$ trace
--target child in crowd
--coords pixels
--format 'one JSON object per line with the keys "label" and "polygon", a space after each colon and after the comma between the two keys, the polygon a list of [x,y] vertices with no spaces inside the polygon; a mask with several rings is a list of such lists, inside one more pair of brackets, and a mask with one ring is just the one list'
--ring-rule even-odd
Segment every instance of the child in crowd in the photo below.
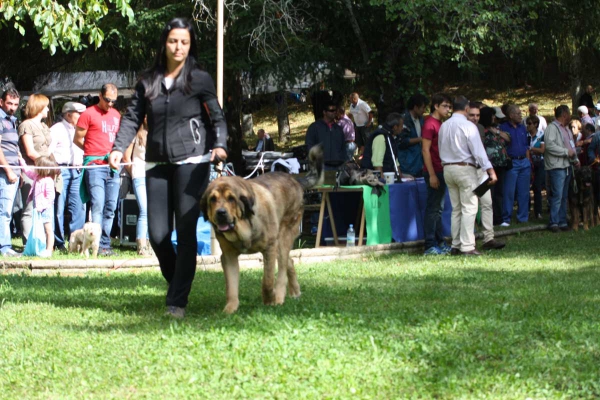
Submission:
{"label": "child in crowd", "polygon": [[[39,255],[42,257],[51,257],[54,244],[53,221],[53,214],[55,195],[55,178],[60,173],[60,169],[55,161],[53,157],[41,156],[35,160],[36,169],[30,168],[21,157],[19,160],[23,171],[34,182],[28,196],[28,202],[33,199],[34,208],[34,212],[38,212],[42,220],[36,223],[42,223],[46,237],[46,249]],[[32,227],[33,230],[39,227]]]}

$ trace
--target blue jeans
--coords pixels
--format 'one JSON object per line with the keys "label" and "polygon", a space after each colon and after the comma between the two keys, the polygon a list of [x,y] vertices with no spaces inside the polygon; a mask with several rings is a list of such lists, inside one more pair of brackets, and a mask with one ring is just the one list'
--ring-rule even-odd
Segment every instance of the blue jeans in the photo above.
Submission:
{"label": "blue jeans", "polygon": [[141,178],[136,178],[132,179],[133,183],[134,193],[135,194],[139,210],[139,214],[137,222],[136,231],[136,239],[147,239],[148,237],[147,203],[146,180],[145,176]]}
{"label": "blue jeans", "polygon": [[518,208],[517,211],[517,221],[522,222],[527,222],[529,213],[529,193],[531,173],[531,166],[529,160],[527,158],[520,160],[513,159],[513,168],[506,172],[505,177],[503,203],[503,222],[510,223],[512,215],[516,190]]}
{"label": "blue jeans", "polygon": [[101,248],[111,248],[110,235],[117,204],[120,186],[120,178],[118,173],[114,173],[108,168],[92,168],[87,170],[85,174],[86,185],[90,194],[91,202],[92,222],[101,224],[102,230],[102,234],[100,244]]}
{"label": "blue jeans", "polygon": [[567,206],[569,186],[572,175],[571,168],[565,168],[563,169],[553,169],[547,171],[549,181],[546,183],[551,187],[550,202],[550,215],[549,226],[556,226],[563,227],[567,226]]}
{"label": "blue jeans", "polygon": [[0,171],[0,252],[3,254],[12,248],[11,245],[11,236],[10,225],[15,198],[19,187],[19,179],[14,183],[9,183],[5,172],[2,168]]}
{"label": "blue jeans", "polygon": [[424,222],[425,250],[437,245],[444,240],[443,237],[443,229],[441,219],[444,208],[444,204],[446,191],[446,185],[443,172],[435,173],[440,183],[438,189],[433,189],[429,184],[429,173],[425,171],[424,175],[427,186],[427,199],[425,211]]}
{"label": "blue jeans", "polygon": [[55,247],[64,247],[66,240],[64,233],[64,210],[67,205],[71,218],[69,225],[69,233],[82,228],[85,222],[85,208],[81,200],[80,193],[80,177],[81,173],[76,169],[62,169],[61,173],[63,181],[63,188],[62,193],[59,193],[55,201],[55,216],[54,221]]}

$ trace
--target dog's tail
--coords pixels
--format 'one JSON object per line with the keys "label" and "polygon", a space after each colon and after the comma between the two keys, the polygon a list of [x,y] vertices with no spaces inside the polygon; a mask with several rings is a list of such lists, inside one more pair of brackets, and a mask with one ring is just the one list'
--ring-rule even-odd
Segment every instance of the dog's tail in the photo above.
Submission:
{"label": "dog's tail", "polygon": [[324,162],[323,149],[321,144],[311,147],[308,157],[308,171],[304,177],[298,178],[299,182],[305,190],[312,188],[323,183],[324,176],[323,173],[324,166]]}

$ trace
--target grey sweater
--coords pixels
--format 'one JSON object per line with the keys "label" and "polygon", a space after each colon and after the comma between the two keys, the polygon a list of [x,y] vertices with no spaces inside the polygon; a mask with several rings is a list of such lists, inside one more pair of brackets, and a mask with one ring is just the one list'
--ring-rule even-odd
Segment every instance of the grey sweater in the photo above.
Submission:
{"label": "grey sweater", "polygon": [[569,167],[570,163],[568,153],[568,148],[564,145],[563,137],[556,120],[553,123],[549,124],[544,133],[544,141],[545,145],[544,160],[545,170],[558,169],[563,169]]}

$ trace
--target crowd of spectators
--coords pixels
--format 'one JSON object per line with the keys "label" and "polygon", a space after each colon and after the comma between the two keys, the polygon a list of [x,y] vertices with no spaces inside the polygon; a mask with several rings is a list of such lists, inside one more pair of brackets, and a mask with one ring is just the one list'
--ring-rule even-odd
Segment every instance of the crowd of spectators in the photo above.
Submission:
{"label": "crowd of spectators", "polygon": [[[525,119],[520,107],[514,104],[505,104],[501,107],[491,107],[481,102],[471,101],[463,105],[465,98],[457,102],[444,93],[434,94],[430,102],[423,94],[415,94],[408,99],[406,110],[393,110],[387,115],[380,115],[379,126],[373,126],[373,110],[354,92],[349,97],[350,113],[346,114],[344,105],[330,103],[325,105],[322,119],[312,124],[307,131],[306,142],[307,150],[318,142],[324,146],[326,163],[330,168],[352,159],[360,160],[361,167],[384,172],[396,172],[403,178],[410,179],[423,176],[428,187],[428,199],[425,214],[425,254],[478,254],[470,237],[465,246],[453,237],[452,247],[445,243],[441,234],[441,216],[447,184],[445,177],[451,169],[455,185],[459,181],[479,182],[485,180],[491,168],[494,176],[490,191],[474,200],[480,211],[484,249],[502,249],[505,244],[494,239],[494,226],[508,227],[514,224],[526,223],[532,219],[542,219],[546,213],[549,220],[548,229],[554,232],[571,229],[567,224],[567,199],[574,172],[578,167],[591,165],[596,168],[600,142],[600,134],[596,133],[600,126],[600,103],[593,107],[592,90],[590,85],[580,100],[576,118],[572,118],[571,111],[567,105],[556,106],[551,123],[539,113],[539,106],[533,102],[527,106]],[[455,139],[469,137],[464,148],[455,148],[456,154],[447,154],[447,163],[441,156],[440,131],[452,121],[455,126],[445,130],[454,133],[462,131]],[[600,197],[600,173],[594,173],[594,191],[596,199]],[[466,199],[456,195],[452,203],[453,209],[465,205]],[[473,216],[473,198],[469,198],[468,219]],[[446,150],[451,149],[455,142],[445,142]],[[474,173],[458,167],[475,167]],[[481,155],[475,150],[475,146],[485,151]],[[459,116],[457,120],[449,118],[450,114]],[[338,113],[336,118],[333,111],[337,108]],[[456,186],[460,192],[464,186]],[[430,115],[425,116],[427,107]],[[544,190],[547,195],[544,203]],[[470,124],[474,130],[467,129]]]}
{"label": "crowd of spectators", "polygon": [[[14,87],[9,87],[3,92],[0,102],[0,116],[3,122],[0,131],[2,151],[0,155],[0,163],[3,167],[0,171],[0,251],[2,255],[17,257],[21,255],[12,248],[11,241],[13,232],[22,235],[24,246],[32,229],[32,215],[35,208],[47,221],[44,225],[52,234],[48,235],[48,247],[42,256],[51,256],[53,250],[66,251],[69,233],[81,229],[87,220],[102,225],[99,255],[114,255],[110,240],[121,184],[120,172],[108,167],[108,155],[112,149],[120,125],[121,115],[114,107],[119,92],[114,84],[107,84],[101,87],[97,103],[88,107],[82,103],[70,101],[63,104],[57,121],[50,128],[45,122],[49,115],[49,98],[42,94],[30,94],[25,101]],[[138,220],[137,241],[139,254],[148,254],[146,211],[143,201],[145,197],[144,172],[145,137],[138,135],[129,152],[133,165],[127,167],[133,176],[135,191],[141,210]],[[47,183],[41,193],[42,186],[36,179],[48,181],[48,176],[52,177],[52,190]],[[20,111],[22,121],[16,120]],[[86,204],[90,211],[88,218]],[[24,167],[19,168],[20,161]]]}

